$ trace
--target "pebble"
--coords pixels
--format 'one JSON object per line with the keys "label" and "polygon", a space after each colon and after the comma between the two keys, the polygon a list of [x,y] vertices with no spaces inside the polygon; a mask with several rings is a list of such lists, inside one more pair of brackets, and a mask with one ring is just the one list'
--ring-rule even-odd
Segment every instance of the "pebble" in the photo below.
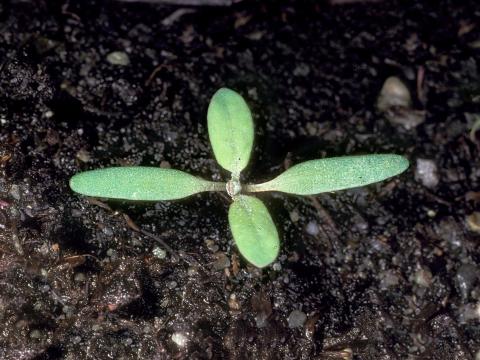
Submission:
{"label": "pebble", "polygon": [[462,306],[459,310],[459,322],[461,323],[465,323],[472,320],[476,320],[480,319],[480,303],[470,303]]}
{"label": "pebble", "polygon": [[306,321],[307,317],[305,313],[299,310],[293,310],[288,317],[287,321],[288,323],[289,328],[293,328],[302,327]]}
{"label": "pebble", "polygon": [[479,276],[479,272],[476,266],[469,264],[464,264],[459,267],[455,276],[455,281],[458,288],[463,299],[467,299],[475,283]]}
{"label": "pebble", "polygon": [[121,66],[125,66],[129,65],[130,61],[129,57],[125,52],[119,51],[115,51],[110,53],[109,53],[106,58],[106,59],[110,64],[115,65]]}
{"label": "pebble", "polygon": [[30,338],[35,339],[40,339],[42,336],[42,334],[40,330],[34,330],[30,332]]}
{"label": "pebble", "polygon": [[177,287],[177,282],[173,281],[171,281],[167,283],[167,287],[170,289],[173,289]]}
{"label": "pebble", "polygon": [[228,301],[228,305],[231,310],[235,311],[239,311],[240,309],[240,305],[235,294],[232,293],[229,298]]}
{"label": "pebble", "polygon": [[82,340],[83,339],[79,336],[75,336],[74,338],[73,336],[72,342],[75,344],[79,344]]}
{"label": "pebble", "polygon": [[261,328],[265,327],[268,323],[268,315],[264,313],[260,313],[255,316],[255,320],[257,328]]}
{"label": "pebble", "polygon": [[379,286],[383,289],[385,289],[393,286],[397,286],[399,283],[399,277],[392,271],[386,271],[380,274],[381,281]]}
{"label": "pebble", "polygon": [[411,97],[410,92],[405,84],[397,77],[392,76],[386,79],[380,92],[377,102],[377,108],[382,112],[386,111],[395,106],[409,108],[411,105]]}
{"label": "pebble", "polygon": [[167,254],[167,253],[164,249],[159,247],[155,247],[152,251],[153,254],[156,258],[161,259],[165,259]]}
{"label": "pebble", "polygon": [[379,111],[383,113],[390,123],[394,125],[401,125],[407,130],[413,129],[425,121],[426,111],[416,110],[412,108],[412,102],[410,92],[405,84],[398,77],[390,77],[386,79],[377,101],[377,107]]}
{"label": "pebble", "polygon": [[68,317],[69,317],[73,316],[75,309],[73,306],[66,305],[62,307],[62,309],[63,313]]}
{"label": "pebble", "polygon": [[84,282],[86,281],[86,277],[84,273],[78,272],[80,273],[76,273],[74,277],[74,281],[77,282]]}
{"label": "pebble", "polygon": [[280,263],[279,262],[275,262],[272,267],[274,271],[280,271],[281,269],[282,268]]}
{"label": "pebble", "polygon": [[209,239],[205,241],[205,243],[207,247],[211,252],[215,253],[219,251],[219,247],[215,242],[214,240]]}
{"label": "pebble", "polygon": [[231,263],[229,259],[225,253],[220,252],[215,254],[216,258],[216,259],[213,264],[213,268],[216,270],[221,270],[230,267]]}
{"label": "pebble", "polygon": [[289,213],[291,221],[295,223],[298,222],[298,221],[300,218],[298,211],[295,209],[293,210]]}
{"label": "pebble", "polygon": [[427,188],[433,188],[437,186],[439,182],[439,178],[437,164],[432,160],[428,159],[424,159],[418,158],[416,164],[415,175],[415,179],[420,182]]}
{"label": "pebble", "polygon": [[115,249],[111,248],[109,248],[106,253],[107,256],[113,259],[116,258],[117,258],[117,253]]}
{"label": "pebble", "polygon": [[480,233],[480,212],[473,212],[473,213],[467,216],[466,219],[467,224],[469,229],[474,232]]}
{"label": "pebble", "polygon": [[302,63],[295,67],[295,68],[293,71],[294,76],[308,76],[310,72],[310,68],[307,64],[303,63]]}
{"label": "pebble", "polygon": [[10,189],[9,193],[14,199],[18,201],[21,197],[20,190],[19,186],[15,184],[13,184]]}
{"label": "pebble", "polygon": [[432,281],[432,274],[429,269],[421,268],[415,272],[414,279],[416,284],[423,287],[428,287],[431,285]]}
{"label": "pebble", "polygon": [[318,225],[315,221],[311,221],[306,225],[306,229],[307,234],[314,236],[318,235],[319,233],[319,229]]}
{"label": "pebble", "polygon": [[103,227],[102,231],[105,235],[110,236],[112,236],[114,233],[112,229],[110,227],[106,226],[104,227]]}
{"label": "pebble", "polygon": [[184,334],[177,332],[173,334],[172,334],[171,338],[173,342],[179,346],[180,347],[185,347],[188,341],[188,339]]}
{"label": "pebble", "polygon": [[76,158],[85,163],[91,161],[91,156],[89,152],[84,149],[81,149],[77,152],[76,157]]}

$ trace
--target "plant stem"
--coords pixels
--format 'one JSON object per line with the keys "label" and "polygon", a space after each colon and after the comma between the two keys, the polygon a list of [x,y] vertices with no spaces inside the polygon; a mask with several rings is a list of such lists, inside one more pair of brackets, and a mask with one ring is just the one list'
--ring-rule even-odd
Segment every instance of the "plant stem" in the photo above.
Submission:
{"label": "plant stem", "polygon": [[248,184],[243,186],[242,189],[249,193],[262,192],[268,191],[270,190],[268,187],[268,182],[264,182],[266,183],[256,184]]}
{"label": "plant stem", "polygon": [[226,183],[220,182],[216,182],[208,181],[206,191],[226,191]]}

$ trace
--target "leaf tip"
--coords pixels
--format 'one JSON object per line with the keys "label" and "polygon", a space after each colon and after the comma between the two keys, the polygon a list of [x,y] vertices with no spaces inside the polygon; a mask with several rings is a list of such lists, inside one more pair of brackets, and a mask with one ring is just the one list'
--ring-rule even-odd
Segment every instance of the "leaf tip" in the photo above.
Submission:
{"label": "leaf tip", "polygon": [[409,160],[405,157],[401,155],[394,154],[388,155],[391,159],[391,163],[392,165],[397,171],[396,175],[402,173],[409,168],[410,164]]}
{"label": "leaf tip", "polygon": [[70,178],[69,182],[69,186],[71,190],[77,193],[81,193],[82,185],[82,178],[81,174],[83,173],[77,173]]}

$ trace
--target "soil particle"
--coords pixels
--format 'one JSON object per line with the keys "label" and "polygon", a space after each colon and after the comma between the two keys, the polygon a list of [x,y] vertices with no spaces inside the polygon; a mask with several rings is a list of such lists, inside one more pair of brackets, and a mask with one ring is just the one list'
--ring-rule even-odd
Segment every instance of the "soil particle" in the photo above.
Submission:
{"label": "soil particle", "polygon": [[[478,305],[480,299],[478,234],[466,219],[479,211],[480,174],[478,132],[471,133],[480,110],[478,48],[471,46],[479,40],[478,1],[449,2],[389,1],[336,6],[288,1],[257,4],[246,0],[226,8],[181,9],[150,4],[119,2],[68,2],[11,1],[0,4],[0,264],[0,359],[8,359],[351,359],[474,359],[480,348]],[[208,140],[205,116],[210,96],[222,85],[238,90],[251,106],[255,121],[256,141],[251,161],[243,176],[248,183],[271,179],[289,165],[321,157],[368,153],[400,153],[410,158],[413,167],[400,177],[363,188],[305,198],[277,194],[263,195],[281,234],[281,253],[273,267],[261,270],[250,267],[238,254],[227,226],[228,199],[208,193],[180,201],[149,204],[92,201],[72,194],[67,181],[77,171],[130,164],[178,168],[211,180],[226,180],[228,175],[215,163]],[[409,102],[380,111],[377,106],[379,92],[387,78],[400,78],[409,91]],[[288,319],[294,309],[301,309],[303,327],[290,328]],[[435,164],[419,175],[417,159],[427,159]],[[122,52],[118,66],[106,60],[113,50]]]}
{"label": "soil particle", "polygon": [[302,327],[306,321],[308,319],[307,318],[306,314],[299,310],[293,310],[289,315],[287,319],[288,324],[289,328],[295,328]]}
{"label": "soil particle", "polygon": [[427,188],[435,188],[438,184],[440,180],[439,178],[437,166],[433,160],[427,159],[418,158],[416,162],[415,178],[420,182]]}

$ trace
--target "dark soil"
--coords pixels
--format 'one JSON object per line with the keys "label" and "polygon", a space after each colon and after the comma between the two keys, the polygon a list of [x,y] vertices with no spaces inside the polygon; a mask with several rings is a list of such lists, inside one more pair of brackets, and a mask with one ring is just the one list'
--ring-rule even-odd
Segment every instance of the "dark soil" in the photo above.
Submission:
{"label": "dark soil", "polygon": [[[293,1],[256,3],[247,1],[225,8],[191,8],[182,13],[175,7],[138,3],[34,0],[0,2],[0,323],[0,359],[36,359],[480,359],[479,217],[472,217],[480,202],[480,137],[468,134],[480,110],[480,77],[479,73],[480,7],[479,1],[389,1],[333,7],[320,1],[315,5]],[[271,178],[289,164],[323,156],[391,152],[407,155],[413,166],[399,177],[364,188],[304,198],[275,194],[263,196],[282,235],[282,249],[277,263],[262,271],[252,268],[239,257],[227,225],[228,200],[217,194],[202,194],[183,201],[152,204],[103,203],[72,194],[67,180],[78,171],[112,165],[136,164],[170,166],[210,179],[225,179],[227,174],[215,163],[207,138],[206,111],[210,97],[222,85],[239,91],[252,107],[256,125],[256,145],[251,164],[243,177],[253,182]],[[407,129],[376,110],[375,102],[386,77],[398,76],[409,86],[416,110],[425,112],[425,122]],[[418,159],[432,159],[439,170],[428,188],[416,169]],[[108,54],[120,50],[119,65],[107,61]],[[170,245],[176,254],[165,254],[158,238]]]}

